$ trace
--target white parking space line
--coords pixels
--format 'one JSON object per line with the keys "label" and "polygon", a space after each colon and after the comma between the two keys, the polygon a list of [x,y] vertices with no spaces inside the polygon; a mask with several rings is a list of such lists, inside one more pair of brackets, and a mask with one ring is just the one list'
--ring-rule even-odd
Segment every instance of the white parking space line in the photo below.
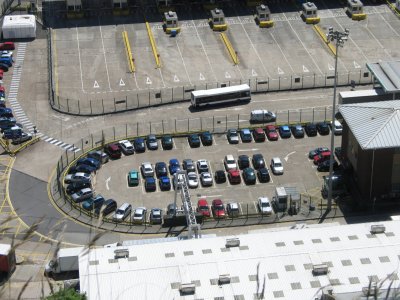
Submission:
{"label": "white parking space line", "polygon": [[314,64],[317,68],[320,73],[323,74],[323,73],[316,62],[313,57],[308,50],[302,41],[290,22],[290,21],[280,7],[281,10],[290,27],[295,34],[297,38],[305,50],[306,51],[313,62]]}
{"label": "white parking space line", "polygon": [[368,32],[383,50],[389,58],[391,60],[393,60],[393,58],[389,52],[387,50],[376,37],[371,31],[368,27],[368,23],[367,25],[366,23],[365,28]]}
{"label": "white parking space line", "polygon": [[258,212],[258,208],[256,202],[253,201],[254,207],[256,212]]}
{"label": "white parking space line", "polygon": [[84,88],[83,82],[82,65],[80,51],[79,36],[78,29],[76,26],[76,35],[78,51],[79,67],[80,71],[81,87],[83,92],[85,93]]}
{"label": "white parking space line", "polygon": [[244,215],[244,214],[241,203],[238,203],[239,209],[242,215]]}
{"label": "white parking space line", "polygon": [[194,22],[194,20],[192,20],[193,26],[196,32],[196,34],[199,40],[202,47],[202,48],[207,60],[215,80],[217,82],[218,80],[216,76],[213,68],[209,58],[207,54],[203,43],[198,32],[196,25]]}
{"label": "white parking space line", "polygon": [[100,24],[100,19],[98,16],[98,24],[100,32],[101,37],[101,41],[102,45],[103,53],[105,64],[105,65],[107,76],[109,88],[110,91],[112,91],[110,83],[109,73],[107,63],[106,54],[105,50],[103,37],[102,32],[102,28]]}
{"label": "white parking space line", "polygon": [[293,74],[295,74],[295,72],[292,66],[288,60],[286,56],[281,47],[274,36],[275,35],[271,32],[270,34],[280,51],[286,62],[290,68]]}
{"label": "white parking space line", "polygon": [[374,10],[376,11],[386,24],[393,32],[394,33],[399,37],[400,37],[400,35],[387,21],[382,15],[382,13],[378,12],[376,8],[374,6]]}
{"label": "white parking space line", "polygon": [[178,43],[178,40],[179,39],[181,38],[181,35],[178,35],[178,39],[175,40],[179,54],[180,54],[181,60],[182,60],[186,75],[187,75],[190,85],[192,85],[192,83],[189,75],[187,69],[183,56]]}

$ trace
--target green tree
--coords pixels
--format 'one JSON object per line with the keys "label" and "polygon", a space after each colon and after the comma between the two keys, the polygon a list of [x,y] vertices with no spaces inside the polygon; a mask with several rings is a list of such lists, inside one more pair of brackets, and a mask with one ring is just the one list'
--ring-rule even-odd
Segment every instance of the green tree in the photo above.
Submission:
{"label": "green tree", "polygon": [[71,288],[67,289],[60,289],[59,291],[55,292],[48,296],[42,299],[45,300],[87,300],[87,298],[85,294],[80,294],[73,289]]}

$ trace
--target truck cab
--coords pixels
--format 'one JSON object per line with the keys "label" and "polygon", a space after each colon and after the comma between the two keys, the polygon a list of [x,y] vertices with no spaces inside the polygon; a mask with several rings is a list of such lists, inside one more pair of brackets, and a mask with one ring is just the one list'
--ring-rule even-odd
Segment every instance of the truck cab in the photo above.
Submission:
{"label": "truck cab", "polygon": [[222,9],[216,8],[212,10],[211,11],[211,18],[209,21],[210,25],[214,32],[215,31],[223,31],[227,30],[228,26],[226,22],[225,21],[225,17],[223,12]]}
{"label": "truck cab", "polygon": [[320,18],[318,15],[318,10],[316,5],[312,2],[307,2],[302,4],[302,12],[301,16],[304,21],[308,24],[316,24],[320,22]]}
{"label": "truck cab", "polygon": [[263,28],[272,27],[274,23],[271,19],[271,15],[270,10],[267,5],[262,4],[256,7],[256,13],[255,20],[257,24],[260,28]]}
{"label": "truck cab", "polygon": [[353,20],[363,20],[366,18],[366,14],[364,12],[363,8],[364,6],[361,0],[347,0],[347,5],[346,12],[352,19]]}
{"label": "truck cab", "polygon": [[178,17],[176,12],[172,11],[169,11],[164,13],[163,29],[167,34],[171,34],[171,36],[175,36],[176,34],[180,32],[180,28],[178,22]]}

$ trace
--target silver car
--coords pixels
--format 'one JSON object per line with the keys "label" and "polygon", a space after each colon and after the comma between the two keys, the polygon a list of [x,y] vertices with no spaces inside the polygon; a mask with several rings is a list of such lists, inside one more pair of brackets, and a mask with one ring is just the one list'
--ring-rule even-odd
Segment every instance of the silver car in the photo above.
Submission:
{"label": "silver car", "polygon": [[113,221],[120,222],[122,221],[131,214],[132,208],[131,204],[125,203],[124,203],[116,210],[113,216]]}
{"label": "silver car", "polygon": [[22,132],[22,134],[18,137],[12,139],[12,144],[17,145],[15,144],[20,144],[26,141],[28,141],[32,139],[32,134],[28,133]]}
{"label": "silver car", "polygon": [[267,197],[259,197],[258,200],[258,207],[261,214],[270,215],[272,214],[272,209],[269,198]]}
{"label": "silver car", "polygon": [[199,183],[197,174],[195,172],[191,172],[187,174],[188,182],[188,186],[191,188],[197,188]]}
{"label": "silver car", "polygon": [[205,186],[212,186],[213,184],[213,179],[210,173],[208,172],[203,172],[200,177],[202,185]]}
{"label": "silver car", "polygon": [[120,147],[122,152],[126,155],[129,155],[134,153],[134,148],[131,142],[127,140],[122,140],[120,141],[119,142],[119,147]]}
{"label": "silver car", "polygon": [[88,188],[84,188],[75,193],[71,195],[72,200],[76,203],[78,203],[90,198],[93,196],[93,192],[92,189]]}
{"label": "silver car", "polygon": [[134,212],[133,218],[132,219],[133,223],[140,224],[144,223],[145,222],[145,218],[147,210],[145,207],[137,207]]}
{"label": "silver car", "polygon": [[68,183],[79,182],[91,182],[91,175],[86,173],[80,172],[73,174],[69,174],[65,176],[64,181],[65,183],[70,184]]}
{"label": "silver car", "polygon": [[275,175],[282,175],[284,172],[283,166],[282,162],[279,157],[275,157],[271,159],[271,165],[270,165],[272,170]]}
{"label": "silver car", "polygon": [[141,166],[141,170],[143,177],[153,177],[154,175],[154,171],[152,166],[150,162],[143,162]]}

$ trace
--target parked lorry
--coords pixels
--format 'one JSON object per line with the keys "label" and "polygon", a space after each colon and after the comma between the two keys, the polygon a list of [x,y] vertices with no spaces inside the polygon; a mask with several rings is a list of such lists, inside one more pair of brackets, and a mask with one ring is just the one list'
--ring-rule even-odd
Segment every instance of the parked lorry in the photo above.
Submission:
{"label": "parked lorry", "polygon": [[83,251],[84,247],[77,247],[75,248],[68,248],[60,249],[56,257],[49,261],[45,267],[45,274],[48,276],[55,276],[62,273],[69,273],[73,276],[78,274],[79,270],[79,254]]}

